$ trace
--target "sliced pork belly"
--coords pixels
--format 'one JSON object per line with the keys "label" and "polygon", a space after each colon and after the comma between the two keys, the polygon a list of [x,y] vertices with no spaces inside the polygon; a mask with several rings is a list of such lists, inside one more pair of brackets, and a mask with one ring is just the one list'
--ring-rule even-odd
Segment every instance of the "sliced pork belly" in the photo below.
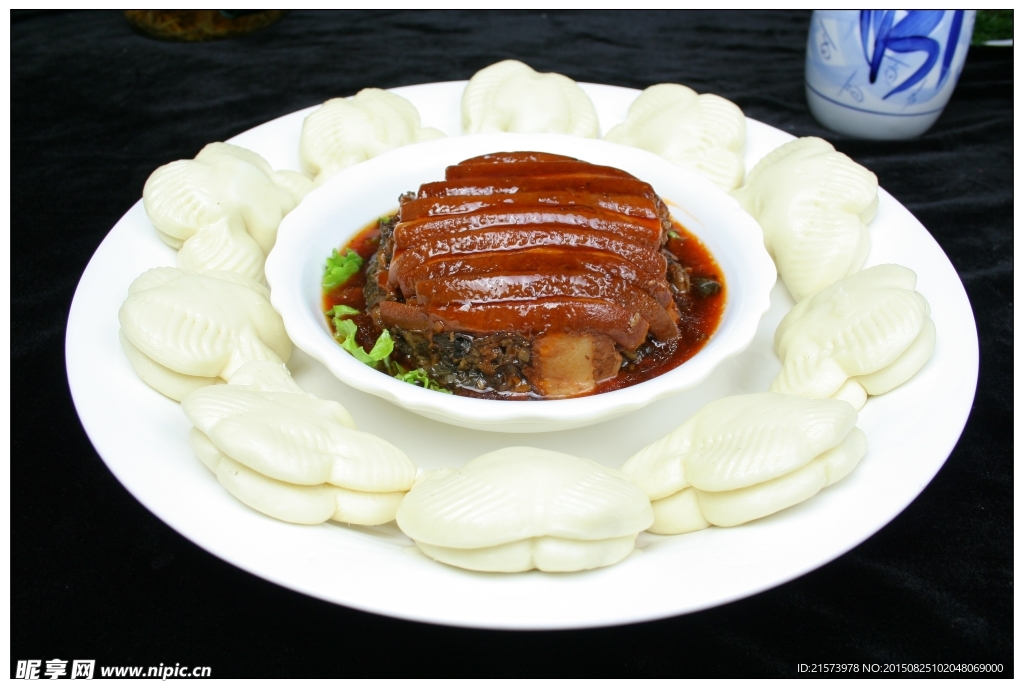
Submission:
{"label": "sliced pork belly", "polygon": [[529,302],[539,299],[565,296],[602,300],[614,305],[624,306],[628,311],[637,312],[649,323],[651,332],[655,338],[664,341],[678,337],[678,313],[674,308],[668,312],[648,294],[614,277],[581,271],[572,273],[507,273],[446,278],[417,282],[416,287],[417,301],[429,310],[436,305],[458,304],[471,309],[475,306],[492,302]]}
{"label": "sliced pork belly", "polygon": [[574,174],[561,176],[544,176],[533,178],[515,178],[507,180],[490,177],[461,178],[456,180],[430,183],[421,186],[417,198],[440,198],[454,196],[491,196],[495,194],[514,194],[522,192],[561,191],[570,191],[603,194],[636,195],[643,196],[653,193],[649,184],[632,178],[624,177],[595,177],[585,174]]}
{"label": "sliced pork belly", "polygon": [[600,194],[566,191],[550,190],[548,191],[524,192],[512,194],[496,194],[489,196],[446,196],[410,200],[402,204],[400,221],[404,222],[429,217],[467,214],[490,208],[531,207],[556,207],[564,209],[584,207],[600,209],[630,218],[663,221],[656,208],[652,208],[650,200],[644,196],[607,193]]}
{"label": "sliced pork belly", "polygon": [[460,165],[480,163],[509,163],[532,162],[561,162],[574,159],[564,156],[556,154],[543,152],[514,152],[502,153],[498,153],[486,154],[465,160]]}
{"label": "sliced pork belly", "polygon": [[416,286],[420,282],[459,276],[480,276],[531,271],[541,274],[585,272],[612,277],[647,293],[663,308],[670,310],[674,308],[671,290],[664,279],[650,278],[640,273],[631,263],[619,256],[599,251],[584,249],[565,250],[561,248],[541,247],[516,251],[478,253],[453,259],[447,256],[430,260],[407,272],[400,282],[403,293],[416,294]]}
{"label": "sliced pork belly", "polygon": [[[624,258],[646,279],[665,279],[668,261],[660,251],[612,233],[561,225],[487,228],[472,232],[462,233],[457,232],[443,238],[437,238],[404,250],[396,243],[389,271],[389,284],[393,287],[401,283],[408,273],[429,260],[443,257],[453,259],[484,252],[508,252],[534,248],[547,247],[570,251],[578,248],[595,250]],[[407,299],[412,295],[403,287],[403,293]]]}
{"label": "sliced pork belly", "polygon": [[606,335],[583,335],[560,332],[553,332],[538,337],[532,341],[532,365],[525,368],[524,375],[542,396],[553,398],[578,396],[590,392],[596,384],[615,377],[621,364],[621,358],[616,349],[616,342]]}
{"label": "sliced pork belly", "polygon": [[[396,341],[450,371],[476,365],[486,374],[497,366],[520,386],[524,377],[533,396],[556,398],[591,393],[599,383],[617,375],[624,353],[631,355],[649,338],[666,343],[679,337],[679,315],[666,277],[669,264],[663,249],[671,223],[666,207],[651,186],[620,170],[546,153],[498,153],[468,160],[447,169],[445,181],[422,184],[417,194],[404,195],[397,223],[382,242],[366,303],[381,326],[390,328]],[[474,354],[477,340],[498,353],[484,357]]]}
{"label": "sliced pork belly", "polygon": [[648,246],[654,250],[660,250],[662,230],[660,220],[640,220],[593,208],[546,208],[539,206],[481,209],[472,213],[426,218],[399,222],[394,231],[395,245],[408,246],[420,246],[432,240],[450,237],[460,233],[492,227],[524,228],[547,227],[558,229],[569,227],[593,230],[632,240],[639,244]]}
{"label": "sliced pork belly", "polygon": [[645,340],[649,324],[637,312],[600,300],[575,297],[546,297],[525,301],[490,302],[466,307],[458,303],[429,307],[428,312],[443,322],[447,329],[474,334],[487,334],[495,332],[517,332],[530,336],[559,331],[583,334],[598,333],[608,336],[625,349],[632,351]]}
{"label": "sliced pork belly", "polygon": [[492,178],[496,179],[535,178],[551,176],[562,176],[583,174],[594,177],[635,178],[623,171],[612,167],[594,165],[576,160],[547,160],[543,161],[510,161],[498,163],[491,161],[474,163],[469,160],[446,169],[446,179],[449,181],[470,178]]}

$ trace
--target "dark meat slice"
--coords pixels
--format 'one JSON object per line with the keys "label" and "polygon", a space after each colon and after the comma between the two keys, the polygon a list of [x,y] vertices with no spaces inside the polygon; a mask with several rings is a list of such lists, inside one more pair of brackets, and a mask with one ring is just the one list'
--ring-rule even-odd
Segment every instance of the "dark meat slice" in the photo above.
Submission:
{"label": "dark meat slice", "polygon": [[669,308],[672,303],[672,292],[663,280],[649,279],[641,275],[632,264],[618,256],[610,256],[605,252],[582,249],[567,251],[557,248],[542,247],[520,251],[484,253],[460,257],[454,260],[446,257],[430,260],[409,271],[403,279],[403,290],[413,295],[419,282],[458,276],[484,276],[506,272],[518,272],[533,271],[544,274],[555,273],[587,272],[597,275],[603,275],[620,280],[647,293],[663,308]]}
{"label": "dark meat slice", "polygon": [[421,185],[417,198],[429,198],[455,196],[491,196],[497,194],[514,194],[522,192],[555,191],[569,191],[602,194],[636,195],[649,198],[654,202],[654,193],[649,184],[632,178],[624,177],[595,177],[585,174],[537,177],[532,179],[522,178],[507,183],[491,178],[471,178],[430,183]]}
{"label": "dark meat slice", "polygon": [[577,161],[577,159],[566,156],[550,153],[528,151],[530,152],[506,152],[487,154],[465,160],[462,164],[489,163],[495,164],[525,162]]}
{"label": "dark meat slice", "polygon": [[645,279],[664,280],[668,262],[660,251],[636,244],[609,233],[554,225],[556,226],[532,226],[528,228],[508,228],[486,229],[431,241],[403,251],[396,243],[390,266],[388,283],[392,288],[399,284],[407,298],[412,294],[407,277],[410,272],[429,260],[443,256],[450,259],[485,252],[501,252],[542,247],[558,248],[564,250],[582,248],[600,251],[623,258],[632,264]]}
{"label": "dark meat slice", "polygon": [[398,222],[393,233],[397,247],[416,246],[461,232],[477,230],[483,228],[545,226],[574,227],[609,233],[658,249],[661,245],[662,231],[660,219],[647,220],[627,218],[595,208],[548,208],[537,206],[517,206],[506,208],[482,209],[470,214],[465,214]]}
{"label": "dark meat slice", "polygon": [[385,300],[380,302],[375,311],[374,317],[379,320],[379,324],[384,328],[394,327],[404,330],[422,332],[433,330],[431,320],[425,310],[410,304],[395,301]]}
{"label": "dark meat slice", "polygon": [[462,163],[447,168],[445,178],[450,181],[471,178],[489,178],[509,180],[557,175],[561,176],[583,174],[595,177],[636,178],[617,168],[593,165],[584,162],[564,160],[566,161],[527,161],[498,164],[488,163]]}
{"label": "dark meat slice", "polygon": [[598,300],[566,297],[536,299],[528,302],[498,302],[466,306],[457,303],[428,307],[429,314],[443,323],[446,330],[483,334],[498,332],[515,332],[527,335],[536,335],[551,331],[563,331],[606,334],[626,350],[634,350],[645,340],[649,323],[638,314],[623,307]]}
{"label": "dark meat slice", "polygon": [[530,273],[507,273],[483,276],[448,277],[437,280],[417,282],[416,287],[417,300],[429,309],[433,306],[453,303],[477,305],[490,302],[523,301],[564,296],[581,297],[600,300],[623,306],[640,314],[650,325],[651,332],[658,340],[667,341],[678,336],[678,312],[673,308],[668,312],[644,292],[610,276],[584,272],[546,274]]}
{"label": "dark meat slice", "polygon": [[510,194],[497,194],[490,196],[451,196],[416,199],[402,204],[400,221],[405,222],[423,218],[465,214],[492,208],[527,207],[542,207],[551,206],[565,209],[579,207],[598,208],[630,218],[649,220],[662,220],[657,208],[653,207],[649,199],[639,195],[597,194],[551,190]]}

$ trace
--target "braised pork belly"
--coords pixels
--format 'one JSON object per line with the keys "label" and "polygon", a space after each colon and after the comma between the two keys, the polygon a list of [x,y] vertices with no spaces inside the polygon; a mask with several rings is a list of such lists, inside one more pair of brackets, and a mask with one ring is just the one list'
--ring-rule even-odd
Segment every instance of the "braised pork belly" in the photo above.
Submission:
{"label": "braised pork belly", "polygon": [[709,279],[720,287],[720,274],[699,278],[708,294],[692,288],[691,268],[680,263],[670,247],[682,242],[666,206],[650,185],[623,171],[553,154],[531,152],[486,154],[447,168],[444,181],[424,183],[417,192],[402,195],[398,214],[380,222],[378,247],[365,266],[364,308],[376,330],[388,330],[395,343],[395,355],[409,366],[424,369],[439,386],[457,392],[503,398],[564,398],[592,394],[646,358],[690,346],[708,334],[680,333],[680,322],[690,325],[696,320],[680,316],[696,299],[723,295],[705,286]]}

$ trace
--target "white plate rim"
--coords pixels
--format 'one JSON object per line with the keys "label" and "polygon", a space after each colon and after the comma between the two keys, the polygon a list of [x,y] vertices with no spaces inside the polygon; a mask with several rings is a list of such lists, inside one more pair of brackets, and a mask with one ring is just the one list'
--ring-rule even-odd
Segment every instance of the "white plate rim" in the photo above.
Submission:
{"label": "white plate rim", "polygon": [[[852,475],[812,500],[758,522],[731,529],[710,529],[672,539],[642,534],[635,554],[618,566],[575,574],[475,574],[436,564],[411,551],[407,539],[392,526],[374,530],[330,524],[312,527],[286,525],[255,513],[233,500],[186,449],[187,422],[174,403],[147,388],[134,375],[117,346],[116,309],[140,266],[173,265],[173,252],[139,230],[149,225],[139,202],[130,209],[102,242],[82,276],[70,310],[66,342],[66,362],[71,393],[85,431],[114,476],[148,509],[195,544],[255,575],[318,598],[375,613],[424,622],[493,629],[567,629],[623,624],[667,617],[715,606],[774,587],[835,559],[885,526],[923,490],[953,450],[969,414],[977,382],[978,360],[977,331],[967,296],[954,268],[925,228],[887,192],[880,191],[879,216],[872,225],[873,246],[868,265],[897,260],[919,272],[919,290],[931,301],[939,338],[933,357],[916,378],[891,393],[868,401],[858,423],[869,436],[869,453]],[[267,122],[231,140],[258,150],[277,168],[297,149],[298,124],[309,109]],[[393,89],[417,104],[427,127],[456,113],[460,81]],[[637,90],[582,83],[597,106],[604,131],[621,118]],[[748,118],[747,165],[792,136]],[[743,375],[749,356],[703,385],[719,395]],[[297,360],[297,379],[311,370],[309,361]],[[613,421],[599,431],[621,433],[625,425]],[[569,430],[565,442],[584,442],[588,438]],[[697,399],[683,399],[679,406],[692,412]],[[778,284],[771,298],[789,299]],[[156,437],[171,438],[171,447],[156,444]],[[470,448],[476,440],[469,432],[462,440]],[[185,503],[174,489],[183,489],[190,497]],[[749,375],[775,374],[754,368]],[[662,432],[646,425],[637,431]]]}

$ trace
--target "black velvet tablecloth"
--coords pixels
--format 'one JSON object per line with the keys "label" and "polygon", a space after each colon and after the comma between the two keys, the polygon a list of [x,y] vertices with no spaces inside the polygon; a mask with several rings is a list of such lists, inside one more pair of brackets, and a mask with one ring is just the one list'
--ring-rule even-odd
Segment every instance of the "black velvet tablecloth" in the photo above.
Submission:
{"label": "black velvet tablecloth", "polygon": [[[215,676],[601,676],[798,675],[799,662],[986,662],[1013,671],[1012,298],[1013,133],[1012,48],[972,48],[957,90],[939,122],[920,139],[900,142],[856,141],[830,133],[809,117],[802,87],[809,13],[442,13],[428,12],[289,13],[278,24],[245,37],[199,44],[160,42],[135,33],[119,12],[14,14],[11,23],[11,671],[18,659],[95,658],[98,665],[208,665]],[[371,86],[386,87],[469,78],[478,69],[505,58],[519,58],[540,71],[557,71],[578,80],[640,88],[673,81],[732,99],[749,116],[795,134],[823,136],[878,175],[881,184],[916,215],[942,245],[967,289],[978,325],[982,364],[973,410],[961,440],[936,478],[900,516],[861,546],[810,574],[759,595],[700,613],[624,627],[544,633],[492,632],[425,625],[375,616],[306,597],[241,571],[192,544],[148,512],[114,478],[86,438],[70,398],[64,364],[64,337],[69,307],[79,278],[104,235],[139,197],[146,178],[157,167],[281,115]]]}

